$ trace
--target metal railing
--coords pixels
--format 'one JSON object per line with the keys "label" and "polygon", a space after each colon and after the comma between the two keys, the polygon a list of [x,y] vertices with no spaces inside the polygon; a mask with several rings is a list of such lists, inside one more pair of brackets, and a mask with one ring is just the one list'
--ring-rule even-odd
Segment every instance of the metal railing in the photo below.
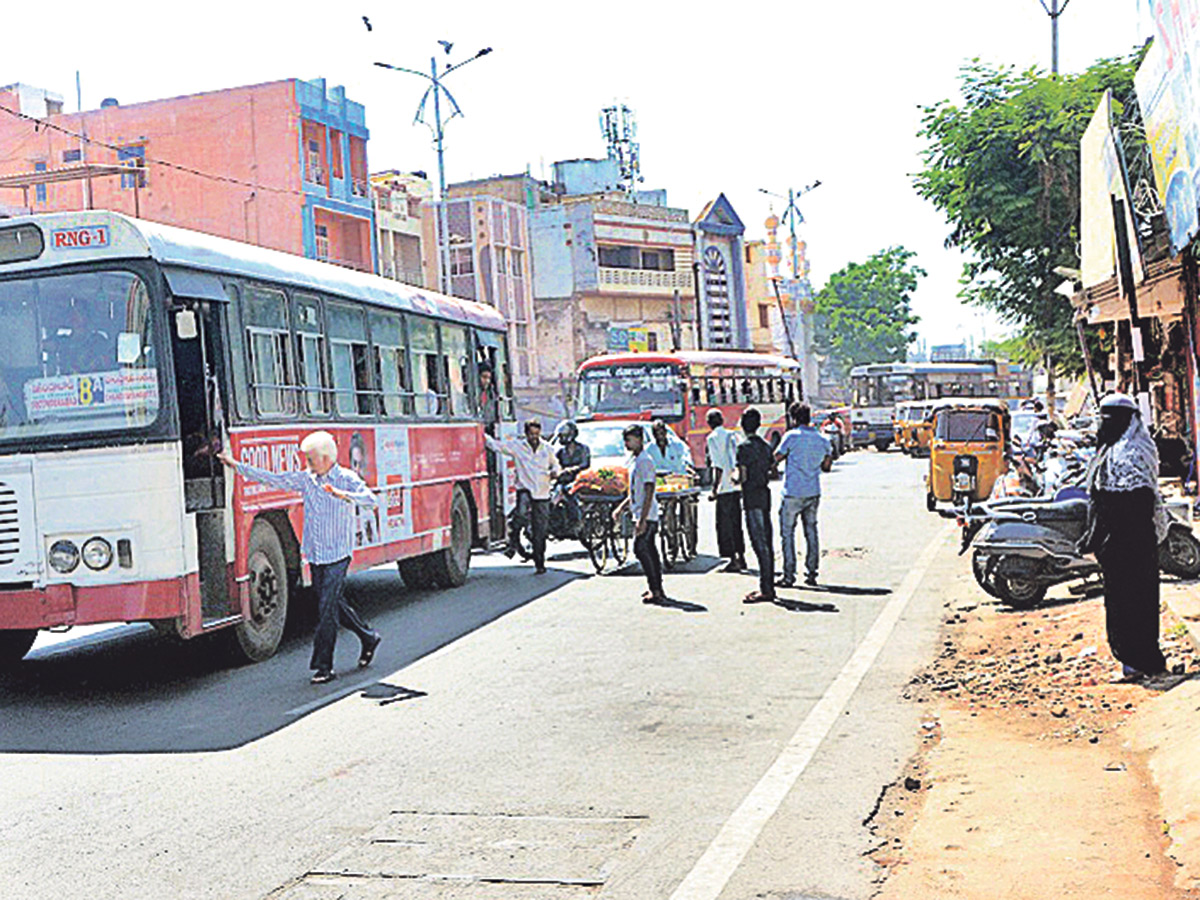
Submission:
{"label": "metal railing", "polygon": [[599,267],[599,280],[602,285],[626,286],[641,288],[653,288],[665,290],[687,289],[692,287],[692,273],[684,271],[666,271]]}

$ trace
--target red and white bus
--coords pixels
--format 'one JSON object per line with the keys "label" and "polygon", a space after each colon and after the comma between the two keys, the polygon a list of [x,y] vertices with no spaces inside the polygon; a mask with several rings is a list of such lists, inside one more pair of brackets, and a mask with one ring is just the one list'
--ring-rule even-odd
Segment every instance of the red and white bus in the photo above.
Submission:
{"label": "red and white bus", "polygon": [[299,546],[303,512],[298,497],[226,475],[213,453],[224,445],[239,459],[275,471],[301,468],[300,439],[312,429],[327,429],[339,442],[339,461],[356,469],[378,493],[378,509],[360,516],[352,570],[396,560],[406,584],[459,585],[467,576],[471,548],[502,528],[505,490],[488,474],[479,409],[478,367],[486,362],[496,375],[502,432],[514,430],[504,319],[492,308],[279,252],[104,212],[79,212],[0,220],[0,663],[23,657],[39,629],[80,624],[147,621],[186,638],[227,628],[229,643],[253,661],[275,652],[296,587],[308,581]]}
{"label": "red and white bus", "polygon": [[774,445],[786,429],[786,404],[802,399],[801,366],[796,360],[776,355],[734,351],[679,351],[671,353],[638,352],[605,354],[590,358],[579,367],[576,403],[577,416],[582,420],[597,419],[662,418],[689,446],[695,467],[702,470],[706,465],[707,410],[720,408],[728,426],[737,429],[741,414],[749,405],[759,409],[763,418],[762,435]]}

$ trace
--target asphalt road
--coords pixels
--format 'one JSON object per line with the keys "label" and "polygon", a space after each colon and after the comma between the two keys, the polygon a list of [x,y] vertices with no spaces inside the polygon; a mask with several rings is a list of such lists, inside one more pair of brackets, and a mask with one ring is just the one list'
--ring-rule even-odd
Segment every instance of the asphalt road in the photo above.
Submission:
{"label": "asphalt road", "polygon": [[863,450],[841,460],[823,482],[821,589],[784,591],[787,606],[742,604],[755,579],[716,571],[711,504],[703,503],[701,557],[666,580],[677,607],[644,606],[637,567],[597,578],[577,546],[553,542],[545,577],[497,556],[476,556],[467,586],[446,592],[406,592],[392,568],[352,577],[348,593],[386,638],[370,670],[355,671],[356,640],[344,634],[337,651],[341,679],[321,688],[306,684],[310,634],[297,631],[269,663],[231,668],[204,642],[177,644],[136,626],[44,640],[18,671],[0,682],[0,881],[12,897],[415,898],[514,900],[612,898],[868,897],[875,874],[862,821],[915,746],[916,710],[897,701],[904,684],[933,651],[946,573],[960,568],[942,521],[924,512],[920,462]]}

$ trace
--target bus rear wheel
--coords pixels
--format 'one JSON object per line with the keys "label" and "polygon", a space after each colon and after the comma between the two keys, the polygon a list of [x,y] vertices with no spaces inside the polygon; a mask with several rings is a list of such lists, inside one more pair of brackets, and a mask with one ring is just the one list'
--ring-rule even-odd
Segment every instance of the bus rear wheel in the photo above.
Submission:
{"label": "bus rear wheel", "polygon": [[285,558],[280,540],[273,526],[268,521],[260,520],[254,523],[250,536],[248,554],[249,594],[249,608],[247,617],[232,629],[231,648],[238,657],[250,662],[261,662],[274,655],[282,639],[288,611],[289,581]]}
{"label": "bus rear wheel", "polygon": [[445,588],[462,586],[467,580],[470,564],[472,538],[471,507],[461,488],[455,487],[453,494],[450,513],[451,529],[450,546],[430,556],[430,566],[434,582],[437,586]]}
{"label": "bus rear wheel", "polygon": [[0,631],[0,667],[10,666],[20,661],[30,650],[37,636],[37,629],[23,629],[21,630],[12,630]]}

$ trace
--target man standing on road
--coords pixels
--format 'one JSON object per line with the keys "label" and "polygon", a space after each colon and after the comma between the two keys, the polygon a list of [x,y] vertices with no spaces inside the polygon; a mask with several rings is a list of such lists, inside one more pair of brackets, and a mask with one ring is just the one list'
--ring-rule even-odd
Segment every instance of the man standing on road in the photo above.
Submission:
{"label": "man standing on road", "polygon": [[306,436],[299,445],[308,463],[308,471],[276,473],[235,461],[226,451],[217,455],[220,461],[246,478],[283,490],[299,493],[303,499],[304,521],[301,550],[310,564],[313,586],[318,598],[318,617],[310,666],[314,671],[310,683],[321,684],[334,680],[333,658],[339,623],[355,632],[362,644],[358,664],[360,668],[370,664],[382,637],[368,625],[345,599],[343,589],[355,539],[355,507],[374,507],[376,497],[353,470],[337,465],[337,444],[330,432],[318,431]]}
{"label": "man standing on road", "polygon": [[659,512],[655,495],[656,477],[654,462],[644,446],[644,435],[641,425],[631,424],[624,429],[623,437],[626,448],[633,458],[629,471],[629,494],[613,511],[613,520],[619,523],[625,509],[631,509],[635,524],[634,552],[648,581],[649,589],[643,596],[644,603],[662,603],[667,600],[663,585],[662,566],[656,543]]}
{"label": "man standing on road", "polygon": [[832,459],[830,442],[811,425],[811,409],[807,404],[796,402],[789,407],[789,417],[793,428],[785,434],[775,453],[776,462],[786,460],[784,494],[780,509],[780,521],[783,556],[783,574],[778,586],[789,587],[795,585],[796,567],[795,529],[797,518],[802,519],[806,546],[806,585],[816,586],[820,557],[817,518],[820,496],[820,473],[832,470]]}
{"label": "man standing on road", "polygon": [[745,602],[775,601],[773,536],[770,518],[770,481],[776,465],[771,448],[757,432],[761,424],[761,413],[752,407],[745,410],[741,419],[741,427],[746,439],[738,448],[737,459],[742,487],[742,502],[748,535],[758,562],[760,588],[746,596]]}
{"label": "man standing on road", "polygon": [[541,422],[531,418],[524,425],[525,438],[500,441],[485,434],[487,447],[514,460],[516,475],[516,506],[510,524],[508,547],[505,552],[511,558],[516,552],[520,530],[528,524],[530,528],[532,549],[536,575],[545,573],[545,551],[548,523],[551,486],[562,470],[548,443],[541,440]]}
{"label": "man standing on road", "polygon": [[707,439],[707,449],[713,481],[713,491],[711,497],[716,503],[716,526],[719,555],[730,560],[722,571],[729,572],[739,572],[745,570],[745,547],[742,526],[741,496],[737,481],[736,463],[737,436],[724,426],[723,414],[716,408],[709,410],[707,421],[711,431]]}

